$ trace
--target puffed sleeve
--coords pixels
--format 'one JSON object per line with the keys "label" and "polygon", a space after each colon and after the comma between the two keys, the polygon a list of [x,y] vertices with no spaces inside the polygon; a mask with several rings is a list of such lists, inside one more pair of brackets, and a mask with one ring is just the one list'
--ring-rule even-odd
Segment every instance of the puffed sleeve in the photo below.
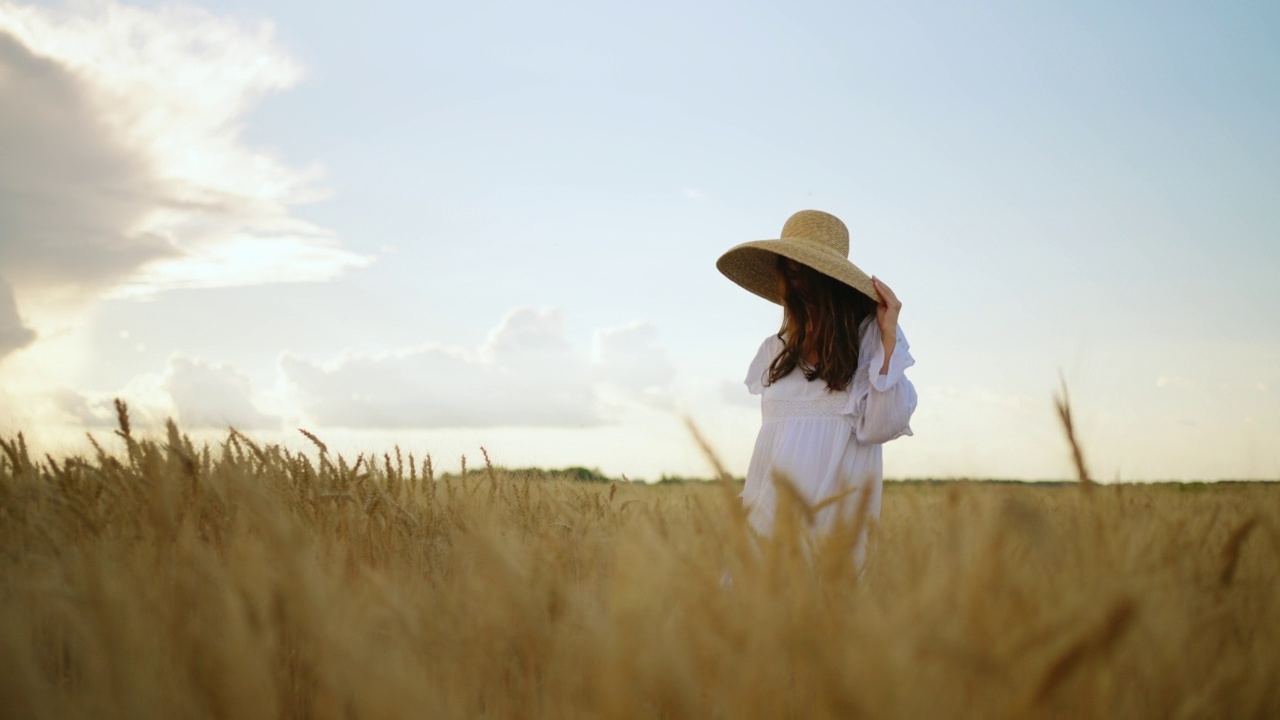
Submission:
{"label": "puffed sleeve", "polygon": [[857,440],[865,444],[877,444],[887,442],[903,435],[913,435],[908,423],[917,405],[917,394],[913,385],[905,376],[905,371],[915,364],[909,350],[909,345],[901,328],[897,329],[895,348],[888,364],[888,372],[882,375],[879,371],[884,365],[885,356],[878,325],[873,320],[864,331],[860,351],[860,361],[849,403],[844,412],[852,422]]}
{"label": "puffed sleeve", "polygon": [[775,335],[771,335],[763,341],[750,365],[744,382],[751,394],[760,395],[764,393],[764,383],[768,369],[782,347],[782,341]]}

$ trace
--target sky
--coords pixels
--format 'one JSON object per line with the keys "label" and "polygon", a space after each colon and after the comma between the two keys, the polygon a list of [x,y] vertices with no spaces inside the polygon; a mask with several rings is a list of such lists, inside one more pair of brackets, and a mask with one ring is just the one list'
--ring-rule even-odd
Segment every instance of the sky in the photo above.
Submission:
{"label": "sky", "polygon": [[467,2],[0,3],[0,433],[21,432],[37,448],[70,453],[114,427],[113,397],[126,400],[141,431],[161,432],[165,417],[213,442],[231,425],[265,441],[306,449],[301,426],[347,454],[402,448],[449,470],[485,450],[502,466],[584,466],[640,479],[712,473],[682,422],[691,417],[732,472],[744,474],[761,416],[741,381],[761,340],[777,330],[782,311],[722,278],[714,260],[738,242],[776,237],[789,214],[808,207],[835,213],[850,227],[850,259],[894,288],[916,365],[907,373],[920,394],[911,436],[885,445],[886,477],[1068,478],[1074,473],[1052,400],[1066,382],[1091,472],[1101,480],[1280,478],[1280,14],[1275,3]]}

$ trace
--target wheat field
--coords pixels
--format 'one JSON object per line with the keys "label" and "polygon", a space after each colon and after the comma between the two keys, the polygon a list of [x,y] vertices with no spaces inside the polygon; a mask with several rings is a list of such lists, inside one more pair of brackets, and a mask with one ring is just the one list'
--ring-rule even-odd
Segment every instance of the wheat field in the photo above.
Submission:
{"label": "wheat field", "polygon": [[197,447],[174,426],[153,439],[134,434],[121,407],[122,429],[89,457],[33,458],[21,436],[4,439],[0,460],[0,716],[11,718],[1280,718],[1280,487],[1272,485],[1047,487],[970,483],[888,484],[869,562],[861,575],[852,570],[848,551],[860,528],[843,527],[814,546],[805,541],[806,506],[792,504],[768,540],[749,533],[730,482],[654,486],[569,482],[477,463],[466,475],[437,476],[428,458],[394,450],[379,456],[337,457],[319,439],[307,454],[257,443],[234,431],[220,445]]}

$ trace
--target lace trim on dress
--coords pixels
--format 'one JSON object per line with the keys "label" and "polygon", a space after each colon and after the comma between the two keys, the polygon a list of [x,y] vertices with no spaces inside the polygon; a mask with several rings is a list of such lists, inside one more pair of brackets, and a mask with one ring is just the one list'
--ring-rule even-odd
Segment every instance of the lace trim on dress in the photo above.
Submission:
{"label": "lace trim on dress", "polygon": [[810,399],[781,399],[765,398],[762,402],[762,414],[764,423],[785,418],[839,416],[845,408],[848,402],[848,397],[842,394],[825,397]]}

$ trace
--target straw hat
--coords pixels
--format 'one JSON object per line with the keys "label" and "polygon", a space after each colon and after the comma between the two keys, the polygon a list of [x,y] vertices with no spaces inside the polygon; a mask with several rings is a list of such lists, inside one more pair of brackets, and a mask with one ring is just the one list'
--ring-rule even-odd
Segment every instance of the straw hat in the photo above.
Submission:
{"label": "straw hat", "polygon": [[777,288],[777,257],[781,256],[796,261],[849,286],[879,302],[880,298],[869,276],[848,260],[849,236],[845,224],[832,214],[814,210],[804,210],[794,214],[786,221],[779,239],[752,241],[735,246],[720,257],[716,266],[726,277],[755,294],[777,304],[783,304]]}

